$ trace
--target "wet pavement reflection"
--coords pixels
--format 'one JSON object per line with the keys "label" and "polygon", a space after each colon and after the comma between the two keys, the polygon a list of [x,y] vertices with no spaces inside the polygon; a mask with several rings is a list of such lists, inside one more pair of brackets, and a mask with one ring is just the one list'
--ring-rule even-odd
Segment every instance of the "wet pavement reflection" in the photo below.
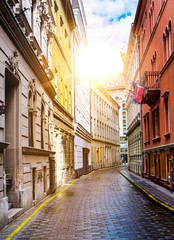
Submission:
{"label": "wet pavement reflection", "polygon": [[[95,171],[91,176],[83,176],[75,183],[60,195],[49,202],[29,221],[13,239],[92,239],[174,239],[174,217],[149,201],[128,182],[119,172],[119,168],[111,168]],[[29,215],[25,214],[10,224],[0,232],[0,239],[4,239]]]}

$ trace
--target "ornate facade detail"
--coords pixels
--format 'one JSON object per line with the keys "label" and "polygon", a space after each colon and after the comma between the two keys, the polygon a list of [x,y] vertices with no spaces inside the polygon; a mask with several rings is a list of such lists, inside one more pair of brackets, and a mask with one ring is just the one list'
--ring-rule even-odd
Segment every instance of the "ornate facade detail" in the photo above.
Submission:
{"label": "ornate facade detail", "polygon": [[45,94],[46,93],[42,92],[41,101],[41,106],[42,104],[45,108],[46,105]]}
{"label": "ornate facade detail", "polygon": [[48,1],[46,0],[39,0],[41,1],[37,1],[39,8],[39,14],[41,18],[43,21],[44,23],[44,21],[48,21],[49,17],[48,13],[49,15],[49,10]]}
{"label": "ornate facade detail", "polygon": [[30,92],[31,91],[34,97],[36,97],[36,92],[37,94],[36,88],[35,79],[31,79],[28,84],[28,88]]}
{"label": "ornate facade detail", "polygon": [[13,55],[9,56],[8,59],[9,63],[8,64],[9,69],[16,75],[19,75],[19,69],[18,64],[19,66],[18,56],[18,52],[16,49],[14,52],[13,50]]}
{"label": "ornate facade detail", "polygon": [[47,21],[47,23],[46,30],[48,39],[52,39],[54,37],[55,33],[54,26],[52,21],[51,18]]}

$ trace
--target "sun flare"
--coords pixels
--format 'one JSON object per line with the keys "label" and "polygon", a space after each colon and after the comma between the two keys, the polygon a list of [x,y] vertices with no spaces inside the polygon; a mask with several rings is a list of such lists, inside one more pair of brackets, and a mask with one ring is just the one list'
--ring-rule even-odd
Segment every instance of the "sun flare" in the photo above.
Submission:
{"label": "sun flare", "polygon": [[98,81],[108,75],[113,74],[120,73],[122,70],[123,62],[122,64],[121,58],[120,56],[116,56],[112,51],[107,48],[103,49],[100,45],[97,49],[97,47],[89,47],[87,51],[83,49],[82,48],[77,59],[76,66],[77,64],[78,68],[76,68],[76,74],[78,71],[78,76],[84,76],[84,75],[90,79],[94,79]]}

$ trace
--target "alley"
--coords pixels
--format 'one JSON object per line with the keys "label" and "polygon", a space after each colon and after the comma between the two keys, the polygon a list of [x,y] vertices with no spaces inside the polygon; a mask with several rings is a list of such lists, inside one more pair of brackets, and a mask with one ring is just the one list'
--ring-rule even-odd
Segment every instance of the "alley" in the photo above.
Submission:
{"label": "alley", "polygon": [[[90,175],[83,176],[63,192],[47,203],[37,213],[12,239],[67,239],[71,240],[76,239],[174,239],[174,228],[173,230],[174,217],[150,202],[129,183],[119,172],[120,168],[110,168],[106,169],[102,169],[94,172]],[[30,210],[19,218],[0,231],[0,239],[5,239],[23,222],[29,217],[36,208]]]}

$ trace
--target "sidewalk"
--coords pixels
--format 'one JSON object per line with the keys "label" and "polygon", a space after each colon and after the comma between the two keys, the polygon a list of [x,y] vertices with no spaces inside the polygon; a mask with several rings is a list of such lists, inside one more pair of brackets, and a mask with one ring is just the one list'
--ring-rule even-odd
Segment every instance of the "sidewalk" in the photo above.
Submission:
{"label": "sidewalk", "polygon": [[132,184],[140,191],[151,201],[159,206],[173,215],[174,215],[174,192],[172,193],[168,190],[163,187],[156,184],[145,178],[140,177],[126,169],[122,170],[119,172]]}

